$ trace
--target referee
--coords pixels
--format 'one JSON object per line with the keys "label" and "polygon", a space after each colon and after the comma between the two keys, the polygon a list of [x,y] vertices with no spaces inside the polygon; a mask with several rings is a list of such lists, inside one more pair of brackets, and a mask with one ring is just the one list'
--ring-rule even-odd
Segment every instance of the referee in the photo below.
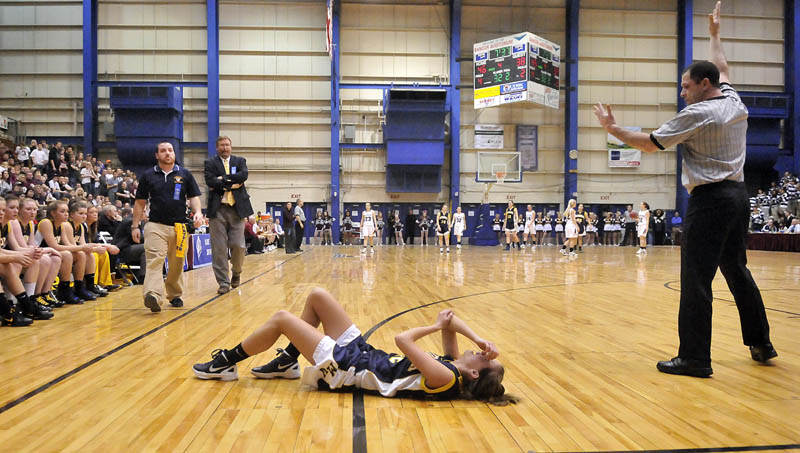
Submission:
{"label": "referee", "polygon": [[743,169],[745,160],[748,111],[729,82],[728,67],[720,42],[720,2],[709,17],[710,49],[711,61],[694,62],[682,75],[681,88],[687,107],[651,134],[628,131],[617,125],[610,107],[596,104],[594,112],[602,126],[611,134],[628,144],[645,152],[652,152],[683,143],[682,183],[691,195],[685,220],[681,251],[681,293],[678,325],[680,341],[678,356],[668,361],[658,362],[657,369],[665,373],[704,377],[711,376],[712,281],[719,267],[726,280],[739,312],[744,344],[750,347],[751,357],[761,363],[778,356],[769,339],[769,326],[760,292],[746,265],[746,239],[749,217],[749,202],[744,183]]}
{"label": "referee", "polygon": [[[143,287],[144,305],[154,312],[160,312],[165,296],[173,307],[182,307],[183,273],[184,255],[187,249],[188,235],[186,224],[186,205],[188,200],[192,208],[194,226],[199,226],[204,220],[201,210],[200,197],[201,193],[195,179],[188,170],[177,165],[172,144],[168,142],[163,142],[158,145],[156,153],[157,165],[144,171],[140,177],[134,207],[131,228],[131,236],[134,242],[140,243],[142,236],[139,228],[148,200],[150,205],[149,220],[144,227],[144,243],[147,266]],[[166,257],[169,267],[166,279],[163,278],[162,269]]]}

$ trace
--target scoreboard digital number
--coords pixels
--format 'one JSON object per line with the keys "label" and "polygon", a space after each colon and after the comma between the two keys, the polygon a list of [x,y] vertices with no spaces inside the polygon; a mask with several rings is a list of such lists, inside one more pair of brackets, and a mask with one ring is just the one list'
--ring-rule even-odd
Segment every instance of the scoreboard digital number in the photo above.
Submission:
{"label": "scoreboard digital number", "polygon": [[489,51],[489,56],[484,63],[475,65],[475,87],[480,88],[489,87],[526,80],[527,71],[526,58],[524,55],[515,57],[512,54],[512,46],[507,46]]}
{"label": "scoreboard digital number", "polygon": [[474,103],[475,109],[522,101],[529,101],[557,108],[559,103],[560,71],[560,46],[530,33],[526,32],[520,34],[474,44]]}

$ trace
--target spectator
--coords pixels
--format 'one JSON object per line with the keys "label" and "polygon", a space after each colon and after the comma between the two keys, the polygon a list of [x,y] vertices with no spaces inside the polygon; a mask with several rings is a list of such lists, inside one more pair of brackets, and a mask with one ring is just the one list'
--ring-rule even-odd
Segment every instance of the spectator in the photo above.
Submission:
{"label": "spectator", "polygon": [[294,225],[295,219],[294,213],[291,202],[287,202],[281,213],[284,233],[284,246],[286,254],[291,254],[295,253],[295,229]]}
{"label": "spectator", "polygon": [[113,237],[119,225],[122,220],[118,213],[117,208],[111,204],[103,206],[101,215],[98,221],[98,231],[107,233]]}
{"label": "spectator", "polygon": [[248,254],[260,254],[264,253],[264,240],[259,236],[260,228],[255,222],[253,215],[246,218],[244,229],[245,240]]}
{"label": "spectator", "polygon": [[28,146],[23,144],[16,147],[16,151],[15,154],[17,159],[23,167],[29,167],[29,162],[31,150]]}
{"label": "spectator", "polygon": [[87,194],[94,194],[94,181],[97,176],[91,166],[90,162],[83,162],[83,167],[80,171],[80,179],[81,185]]}
{"label": "spectator", "polygon": [[796,218],[795,217],[792,221],[791,226],[787,229],[786,233],[796,234],[800,234],[800,219]]}
{"label": "spectator", "polygon": [[112,204],[115,204],[116,198],[117,193],[121,179],[118,175],[119,170],[115,171],[107,169],[108,177],[107,175],[105,183],[106,185],[107,197]]}
{"label": "spectator", "polygon": [[[143,243],[135,243],[132,237],[132,210],[127,208],[123,219],[118,225],[116,230],[113,234],[113,244],[120,249],[118,256],[119,263],[123,263],[129,265],[139,266],[139,270],[132,271],[139,283],[143,282],[146,270],[146,257]],[[143,227],[140,226],[138,236],[144,238]],[[143,213],[143,224],[148,222],[147,213]]]}
{"label": "spectator", "polygon": [[664,245],[664,240],[666,236],[666,223],[664,217],[664,211],[660,209],[656,209],[651,221],[652,225],[653,237],[653,245]]}
{"label": "spectator", "polygon": [[116,193],[117,202],[122,202],[123,206],[126,203],[130,203],[133,198],[133,196],[129,190],[127,182],[124,181],[120,183],[119,188]]}
{"label": "spectator", "polygon": [[280,223],[276,221],[273,224],[275,235],[275,241],[278,248],[283,248],[285,243],[285,233]]}
{"label": "spectator", "polygon": [[48,156],[48,152],[44,150],[42,145],[36,145],[36,148],[32,150],[30,158],[34,167],[43,172],[47,172]]}
{"label": "spectator", "polygon": [[404,242],[412,245],[414,244],[414,240],[416,233],[416,222],[417,218],[414,214],[412,209],[409,209],[407,215],[405,219],[405,231]]}
{"label": "spectator", "polygon": [[0,196],[4,195],[12,191],[12,185],[10,181],[10,172],[6,171],[0,175]]}
{"label": "spectator", "polygon": [[773,218],[769,218],[769,219],[762,229],[761,232],[770,233],[777,233],[778,229],[775,223]]}
{"label": "spectator", "polygon": [[303,251],[301,247],[304,241],[305,232],[306,216],[303,207],[304,202],[299,197],[296,201],[296,205],[294,209],[295,223],[295,250],[299,252]]}

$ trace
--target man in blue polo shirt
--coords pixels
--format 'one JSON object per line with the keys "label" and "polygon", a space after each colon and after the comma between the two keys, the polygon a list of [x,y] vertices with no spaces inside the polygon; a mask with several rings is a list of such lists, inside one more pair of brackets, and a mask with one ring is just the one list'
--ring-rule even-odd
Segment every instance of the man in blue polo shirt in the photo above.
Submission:
{"label": "man in blue polo shirt", "polygon": [[[144,242],[147,266],[143,288],[145,306],[153,312],[160,312],[165,296],[173,307],[182,307],[183,273],[183,264],[188,242],[188,233],[186,227],[186,209],[187,199],[190,204],[195,227],[199,226],[205,221],[201,211],[200,190],[193,176],[188,170],[177,165],[172,144],[168,142],[163,142],[158,145],[156,153],[157,165],[144,171],[139,180],[131,228],[132,239],[137,243],[141,242],[140,224],[148,201],[150,205],[149,219],[144,228]],[[166,257],[169,266],[166,282],[162,278],[162,267]]]}

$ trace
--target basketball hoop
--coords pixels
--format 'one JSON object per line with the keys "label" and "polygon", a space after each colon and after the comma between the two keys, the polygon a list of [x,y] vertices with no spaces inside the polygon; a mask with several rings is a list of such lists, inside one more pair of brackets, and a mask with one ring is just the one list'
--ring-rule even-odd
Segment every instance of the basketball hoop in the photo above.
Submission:
{"label": "basketball hoop", "polygon": [[495,182],[490,182],[484,183],[483,204],[489,204],[489,193],[494,184],[503,184],[504,180],[508,173],[504,171],[495,171],[494,173],[496,180]]}

